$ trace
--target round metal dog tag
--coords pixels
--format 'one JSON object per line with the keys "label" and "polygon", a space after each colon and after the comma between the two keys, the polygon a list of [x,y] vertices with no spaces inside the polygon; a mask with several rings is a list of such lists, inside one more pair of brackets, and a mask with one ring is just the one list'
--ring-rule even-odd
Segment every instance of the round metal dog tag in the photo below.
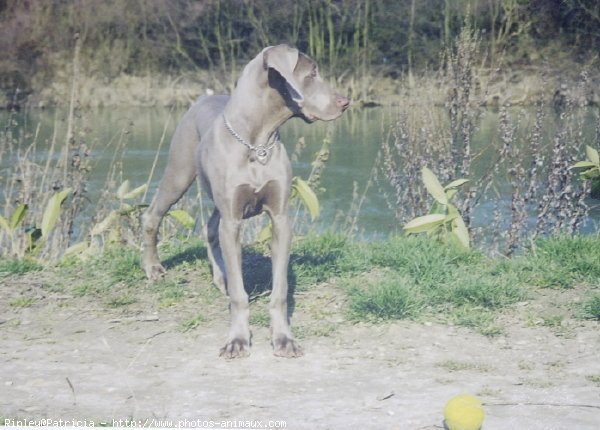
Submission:
{"label": "round metal dog tag", "polygon": [[257,160],[262,164],[266,164],[269,154],[269,150],[262,145],[260,145],[255,148],[255,152],[257,157]]}

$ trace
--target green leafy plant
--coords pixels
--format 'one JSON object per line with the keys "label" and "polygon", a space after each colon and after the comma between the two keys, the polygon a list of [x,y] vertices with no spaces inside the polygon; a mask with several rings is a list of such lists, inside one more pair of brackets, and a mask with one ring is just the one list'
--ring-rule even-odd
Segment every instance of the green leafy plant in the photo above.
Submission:
{"label": "green leafy plant", "polygon": [[[136,236],[137,228],[134,228],[137,224],[140,213],[147,205],[129,203],[129,201],[137,198],[145,192],[147,188],[147,183],[131,190],[130,180],[125,180],[119,187],[116,192],[116,196],[119,202],[118,208],[111,211],[91,228],[90,233],[91,240],[95,237],[101,237],[104,243],[134,242]],[[170,217],[188,229],[193,229],[195,225],[195,221],[187,211],[180,209],[172,209],[166,214]],[[70,257],[76,255],[83,256],[86,252],[90,252],[92,241],[86,240],[69,247],[64,253],[64,257]]]}
{"label": "green leafy plant", "polygon": [[[147,205],[126,203],[125,200],[132,200],[143,194],[147,188],[147,184],[144,184],[132,190],[131,189],[129,180],[125,180],[118,189],[116,195],[120,202],[119,208],[112,211],[101,221],[92,228],[91,235],[98,235],[107,234],[109,242],[116,242],[121,241],[125,233],[126,225],[137,222],[140,211],[148,206]],[[186,228],[193,229],[195,225],[195,220],[187,211],[180,209],[172,209],[166,214]]]}
{"label": "green leafy plant", "polygon": [[579,174],[581,179],[586,180],[591,180],[591,192],[593,197],[600,197],[600,156],[597,150],[586,144],[586,148],[585,150],[587,159],[584,161],[579,161],[570,168],[577,169],[582,169]]}
{"label": "green leafy plant", "polygon": [[[23,229],[20,229],[25,220],[29,208],[27,204],[20,204],[14,211],[9,220],[0,215],[0,228],[6,231],[10,239],[12,255],[21,258],[26,254],[34,254],[41,249],[47,241],[59,218],[62,204],[72,191],[71,187],[58,192],[51,196],[42,215],[41,224],[38,226],[34,224]],[[19,231],[24,232],[24,237],[18,235]]]}
{"label": "green leafy plant", "polygon": [[146,183],[132,190],[129,180],[125,180],[117,189],[116,196],[119,201],[119,207],[111,211],[105,218],[94,225],[90,232],[91,236],[104,236],[109,243],[118,242],[122,240],[125,227],[124,224],[133,220],[136,214],[142,206],[128,203],[125,201],[134,199],[144,193],[147,187]]}
{"label": "green leafy plant", "polygon": [[451,203],[452,198],[457,194],[458,188],[468,182],[468,179],[458,179],[451,182],[445,186],[442,186],[438,179],[432,171],[426,167],[422,168],[422,179],[428,193],[435,199],[428,214],[414,219],[409,222],[403,227],[407,234],[426,233],[440,240],[453,242],[465,249],[470,249],[470,244],[469,232],[456,206]]}
{"label": "green leafy plant", "polygon": [[15,233],[18,227],[24,219],[28,209],[28,204],[20,204],[15,210],[9,220],[8,220],[0,214],[0,227],[8,234],[11,245],[11,254],[18,254],[17,250],[18,242],[15,237]]}
{"label": "green leafy plant", "polygon": [[291,197],[292,201],[297,199],[309,213],[312,221],[314,221],[320,215],[320,205],[317,196],[308,183],[298,176],[292,177],[292,190]]}

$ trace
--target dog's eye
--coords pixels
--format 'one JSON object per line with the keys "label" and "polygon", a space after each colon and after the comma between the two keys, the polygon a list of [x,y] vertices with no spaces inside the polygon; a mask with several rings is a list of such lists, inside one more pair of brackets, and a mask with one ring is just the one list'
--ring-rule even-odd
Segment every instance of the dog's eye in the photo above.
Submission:
{"label": "dog's eye", "polygon": [[310,75],[312,78],[316,78],[318,74],[318,70],[316,66],[312,68]]}

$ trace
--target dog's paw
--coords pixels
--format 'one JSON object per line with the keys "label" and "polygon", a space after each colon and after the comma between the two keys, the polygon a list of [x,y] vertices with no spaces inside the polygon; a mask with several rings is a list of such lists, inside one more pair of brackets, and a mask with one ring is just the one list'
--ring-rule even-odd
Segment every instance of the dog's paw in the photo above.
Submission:
{"label": "dog's paw", "polygon": [[228,359],[241,358],[248,357],[250,354],[249,344],[248,340],[240,338],[235,338],[227,342],[227,343],[220,351],[220,357]]}
{"label": "dog's paw", "polygon": [[273,338],[272,343],[274,351],[274,355],[279,357],[292,358],[300,357],[303,355],[303,351],[301,347],[293,338],[284,335]]}
{"label": "dog's paw", "polygon": [[156,281],[160,279],[165,275],[166,271],[166,269],[159,263],[155,263],[157,264],[150,264],[145,266],[144,268],[147,278],[151,281]]}

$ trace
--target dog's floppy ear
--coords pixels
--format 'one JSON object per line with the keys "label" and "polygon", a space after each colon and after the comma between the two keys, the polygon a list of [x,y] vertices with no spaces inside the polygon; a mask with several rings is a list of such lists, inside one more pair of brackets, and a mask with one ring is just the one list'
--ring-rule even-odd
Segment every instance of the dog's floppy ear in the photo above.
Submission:
{"label": "dog's floppy ear", "polygon": [[263,53],[263,66],[265,70],[272,69],[276,71],[285,80],[285,89],[293,101],[300,104],[304,99],[300,86],[293,72],[298,61],[299,51],[287,45],[278,45],[266,49]]}

